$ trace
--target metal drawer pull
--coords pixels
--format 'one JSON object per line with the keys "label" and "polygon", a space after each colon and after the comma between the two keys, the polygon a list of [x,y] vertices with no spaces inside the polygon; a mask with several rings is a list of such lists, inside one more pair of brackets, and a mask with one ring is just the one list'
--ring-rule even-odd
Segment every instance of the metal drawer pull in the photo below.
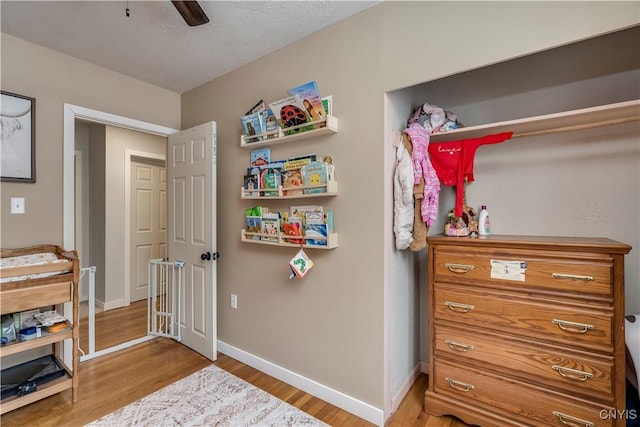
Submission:
{"label": "metal drawer pull", "polygon": [[561,423],[567,425],[572,426],[581,425],[585,427],[594,427],[594,423],[564,414],[557,411],[553,411],[553,415],[557,417]]}
{"label": "metal drawer pull", "polygon": [[563,377],[580,381],[585,381],[595,376],[591,373],[586,372],[569,368],[556,365],[552,365],[552,369],[556,370]]}
{"label": "metal drawer pull", "polygon": [[464,304],[446,301],[444,304],[451,310],[457,312],[466,313],[474,309],[475,307],[474,305]]}
{"label": "metal drawer pull", "polygon": [[461,343],[447,339],[445,342],[452,350],[458,350],[456,351],[466,352],[475,349],[473,345]]}
{"label": "metal drawer pull", "polygon": [[591,276],[572,275],[570,274],[552,273],[552,278],[557,279],[570,279],[586,281],[595,281],[595,278]]}
{"label": "metal drawer pull", "polygon": [[454,380],[454,379],[447,377],[446,376],[445,380],[449,383],[450,387],[460,391],[467,392],[474,389],[473,385]]}
{"label": "metal drawer pull", "polygon": [[466,273],[474,269],[476,267],[472,265],[459,264],[447,263],[444,265],[452,272],[461,274]]}
{"label": "metal drawer pull", "polygon": [[588,330],[595,329],[595,326],[591,325],[555,319],[553,319],[551,323],[557,324],[559,328],[565,331],[575,333],[586,333]]}

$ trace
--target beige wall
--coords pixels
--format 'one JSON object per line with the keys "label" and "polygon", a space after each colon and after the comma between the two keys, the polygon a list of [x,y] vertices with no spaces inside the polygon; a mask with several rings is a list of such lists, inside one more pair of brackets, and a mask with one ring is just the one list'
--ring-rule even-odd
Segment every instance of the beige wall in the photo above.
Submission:
{"label": "beige wall", "polygon": [[[638,23],[638,3],[583,2],[549,3],[494,2],[385,2],[182,95],[183,129],[211,119],[218,123],[219,169],[218,192],[223,209],[219,212],[218,243],[224,257],[219,266],[219,339],[379,408],[388,408],[390,399],[418,360],[412,341],[417,320],[412,272],[404,275],[409,283],[396,283],[395,278],[404,266],[413,266],[404,254],[395,253],[391,245],[391,183],[393,130],[384,130],[384,92],[405,87],[581,39]],[[323,94],[332,94],[340,129],[337,135],[272,148],[273,158],[309,152],[333,154],[341,193],[335,199],[318,201],[334,211],[336,230],[340,236],[340,246],[332,251],[309,251],[316,266],[302,282],[288,282],[286,263],[293,251],[239,243],[239,231],[243,226],[243,209],[254,204],[237,197],[243,170],[248,164],[249,152],[239,147],[239,117],[261,97],[268,102],[284,97],[289,87],[314,79]],[[390,346],[409,342],[408,360],[399,361],[402,351]],[[229,293],[239,295],[239,310],[229,309]],[[402,324],[411,329],[410,336],[397,336]],[[277,210],[292,203],[264,203]]]}
{"label": "beige wall", "polygon": [[[1,246],[7,248],[49,243],[63,245],[62,216],[62,187],[63,105],[67,103],[177,129],[180,121],[180,98],[178,94],[44,48],[1,33],[1,86],[4,90],[36,98],[36,174],[37,180],[36,184],[13,183],[2,183],[1,232]],[[8,200],[17,196],[26,198],[26,215],[11,215]]]}

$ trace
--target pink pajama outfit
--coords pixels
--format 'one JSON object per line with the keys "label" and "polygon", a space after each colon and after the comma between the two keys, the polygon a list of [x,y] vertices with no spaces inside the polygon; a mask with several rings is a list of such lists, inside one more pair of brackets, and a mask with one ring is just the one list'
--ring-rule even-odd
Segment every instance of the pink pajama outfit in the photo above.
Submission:
{"label": "pink pajama outfit", "polygon": [[421,208],[421,215],[423,222],[429,227],[437,220],[440,186],[440,182],[435,170],[432,165],[428,155],[429,135],[426,129],[417,123],[412,123],[404,132],[410,136],[413,148],[412,159],[414,170],[414,185],[420,184],[420,178],[424,178],[425,183]]}

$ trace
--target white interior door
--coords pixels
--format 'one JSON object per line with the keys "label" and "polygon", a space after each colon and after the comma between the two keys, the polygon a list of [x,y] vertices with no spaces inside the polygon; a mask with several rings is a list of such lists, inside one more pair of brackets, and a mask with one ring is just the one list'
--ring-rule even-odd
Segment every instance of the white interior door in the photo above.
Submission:
{"label": "white interior door", "polygon": [[131,211],[130,222],[131,233],[130,266],[130,302],[139,301],[148,298],[148,263],[150,259],[166,258],[166,209],[167,205],[166,194],[166,173],[164,160],[148,159],[133,157],[130,164],[131,190],[130,189],[131,200],[130,207]]}
{"label": "white interior door", "polygon": [[217,359],[216,267],[216,122],[209,122],[169,136],[167,157],[168,227],[167,239],[168,245],[168,256],[171,261],[184,261],[185,281],[183,291],[181,317],[180,322],[182,343],[212,360]]}

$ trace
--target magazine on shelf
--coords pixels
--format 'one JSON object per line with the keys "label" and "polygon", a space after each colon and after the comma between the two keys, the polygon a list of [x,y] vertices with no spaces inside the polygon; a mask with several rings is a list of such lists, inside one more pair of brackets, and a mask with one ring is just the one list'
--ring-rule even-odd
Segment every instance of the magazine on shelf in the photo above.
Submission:
{"label": "magazine on shelf", "polygon": [[328,171],[326,162],[312,162],[301,167],[301,170],[304,187],[304,194],[322,193],[327,191]]}
{"label": "magazine on shelf", "polygon": [[245,140],[246,143],[256,142],[263,139],[262,137],[254,136],[263,133],[262,121],[260,113],[251,113],[253,114],[246,115],[240,118],[242,129],[243,135],[246,137]]}
{"label": "magazine on shelf", "polygon": [[294,134],[313,129],[313,125],[299,127],[295,129],[286,129],[294,126],[303,125],[311,121],[305,108],[302,100],[297,96],[291,96],[286,98],[270,103],[270,108],[276,118],[278,125],[285,130],[285,135]]}
{"label": "magazine on shelf", "polygon": [[276,213],[265,213],[262,217],[261,227],[261,231],[263,235],[262,238],[263,241],[272,241],[276,242],[279,241],[280,223],[279,215]]}
{"label": "magazine on shelf", "polygon": [[[316,121],[325,120],[326,116],[324,108],[317,85],[315,81],[311,81],[304,84],[290,89],[288,92],[289,95],[296,95],[302,100],[304,108],[311,120],[312,121]],[[316,128],[324,127],[326,123],[320,123],[313,126]]]}

